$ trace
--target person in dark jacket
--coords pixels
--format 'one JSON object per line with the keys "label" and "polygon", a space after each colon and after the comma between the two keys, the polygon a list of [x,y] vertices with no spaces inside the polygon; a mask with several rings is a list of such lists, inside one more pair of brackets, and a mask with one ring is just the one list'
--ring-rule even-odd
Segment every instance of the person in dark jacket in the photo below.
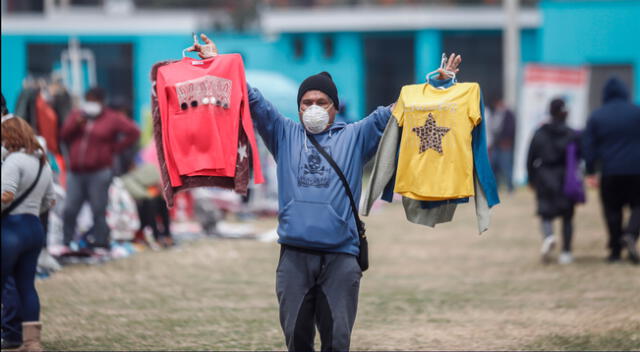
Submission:
{"label": "person in dark jacket", "polygon": [[85,95],[85,102],[80,110],[72,111],[70,115],[65,121],[61,134],[62,139],[68,144],[70,153],[70,171],[67,183],[67,193],[63,218],[64,244],[69,247],[75,236],[77,217],[85,200],[89,202],[93,216],[93,226],[89,233],[91,247],[107,249],[110,247],[109,236],[109,229],[105,217],[108,200],[108,189],[111,183],[113,173],[112,168],[114,156],[136,143],[140,133],[135,123],[124,115],[106,107],[104,103],[106,94],[99,88],[92,88]]}
{"label": "person in dark jacket", "polygon": [[534,134],[529,150],[527,160],[527,168],[530,184],[535,191],[537,203],[537,213],[542,220],[543,243],[541,249],[542,260],[549,263],[556,242],[553,233],[553,218],[562,217],[562,227],[563,245],[562,252],[558,260],[560,264],[567,264],[572,262],[571,246],[573,233],[572,223],[574,212],[575,202],[565,195],[563,191],[566,168],[566,151],[569,144],[577,139],[577,133],[566,125],[566,120],[568,113],[564,101],[560,99],[553,99],[550,105],[551,122],[543,125]]}
{"label": "person in dark jacket", "polygon": [[[608,245],[610,252],[608,259],[611,263],[621,261],[621,252],[626,246],[630,260],[637,264],[639,260],[637,248],[637,242],[640,229],[640,107],[629,102],[629,93],[624,83],[617,78],[612,78],[604,85],[603,106],[593,112],[589,118],[583,138],[583,152],[586,163],[587,183],[593,187],[600,186],[601,201],[609,235]],[[631,209],[631,215],[627,224],[623,227],[623,209],[626,205]],[[600,182],[594,175],[600,170]]]}
{"label": "person in dark jacket", "polygon": [[502,99],[498,99],[494,104],[493,111],[489,123],[492,140],[490,148],[490,153],[492,166],[496,173],[498,184],[505,182],[508,192],[513,192],[514,188],[512,176],[514,155],[514,146],[516,126],[516,119],[514,114],[504,103]]}

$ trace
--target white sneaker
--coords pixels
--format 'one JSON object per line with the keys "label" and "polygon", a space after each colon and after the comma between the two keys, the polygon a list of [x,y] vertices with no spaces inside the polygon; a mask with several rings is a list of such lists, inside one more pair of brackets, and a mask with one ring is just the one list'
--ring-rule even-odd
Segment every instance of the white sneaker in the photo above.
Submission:
{"label": "white sneaker", "polygon": [[555,247],[555,241],[556,243],[554,236],[547,236],[543,241],[541,248],[541,253],[543,262],[547,263],[551,260],[551,255]]}
{"label": "white sneaker", "polygon": [[563,265],[570,264],[573,262],[573,257],[571,253],[572,252],[562,252],[559,257],[558,259],[558,263]]}

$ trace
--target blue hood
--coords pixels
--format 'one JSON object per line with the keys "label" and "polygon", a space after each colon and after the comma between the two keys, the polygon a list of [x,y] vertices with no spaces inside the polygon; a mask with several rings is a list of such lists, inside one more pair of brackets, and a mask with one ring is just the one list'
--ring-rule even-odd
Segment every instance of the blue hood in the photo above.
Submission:
{"label": "blue hood", "polygon": [[629,100],[629,92],[627,87],[623,81],[616,77],[614,77],[609,79],[605,85],[603,92],[603,103],[606,103],[616,99],[621,99],[627,101]]}
{"label": "blue hood", "polygon": [[619,78],[612,78],[606,83],[603,94],[604,105],[592,112],[589,118],[583,136],[582,155],[585,161],[587,173],[593,174],[600,170],[603,176],[622,175],[640,175],[640,121],[640,107],[630,102],[628,88]]}

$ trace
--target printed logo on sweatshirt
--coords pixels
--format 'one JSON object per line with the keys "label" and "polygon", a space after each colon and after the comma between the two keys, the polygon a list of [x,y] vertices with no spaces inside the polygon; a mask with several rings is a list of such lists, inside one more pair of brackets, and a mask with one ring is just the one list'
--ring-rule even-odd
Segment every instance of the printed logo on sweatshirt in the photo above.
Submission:
{"label": "printed logo on sweatshirt", "polygon": [[210,75],[209,75],[175,84],[179,105],[182,110],[186,110],[190,106],[195,108],[199,105],[205,105],[209,104],[223,107],[225,109],[229,108],[232,84],[231,80]]}
{"label": "printed logo on sweatshirt", "polygon": [[[307,148],[302,148],[301,152],[300,163],[298,170],[298,186],[303,187],[308,187],[327,188],[329,185],[329,178],[331,167],[322,155],[317,150],[315,147],[310,146]],[[328,154],[331,155],[331,150],[330,146],[324,147]]]}

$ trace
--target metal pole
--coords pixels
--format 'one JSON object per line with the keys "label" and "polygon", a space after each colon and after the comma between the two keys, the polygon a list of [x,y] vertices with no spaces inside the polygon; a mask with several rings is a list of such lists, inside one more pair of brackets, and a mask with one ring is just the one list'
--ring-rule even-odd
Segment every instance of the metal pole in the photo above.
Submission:
{"label": "metal pole", "polygon": [[71,93],[78,97],[82,97],[83,90],[83,86],[81,61],[82,61],[80,45],[78,39],[74,37],[69,39],[69,50],[68,48],[71,71]]}
{"label": "metal pole", "polygon": [[44,12],[46,16],[51,16],[54,11],[55,13],[55,1],[53,0],[45,0],[44,5]]}
{"label": "metal pole", "polygon": [[518,88],[518,71],[520,64],[520,54],[519,13],[519,0],[503,0],[504,11],[505,15],[505,24],[503,34],[503,88],[504,92],[503,97],[506,104],[511,110],[516,108]]}

